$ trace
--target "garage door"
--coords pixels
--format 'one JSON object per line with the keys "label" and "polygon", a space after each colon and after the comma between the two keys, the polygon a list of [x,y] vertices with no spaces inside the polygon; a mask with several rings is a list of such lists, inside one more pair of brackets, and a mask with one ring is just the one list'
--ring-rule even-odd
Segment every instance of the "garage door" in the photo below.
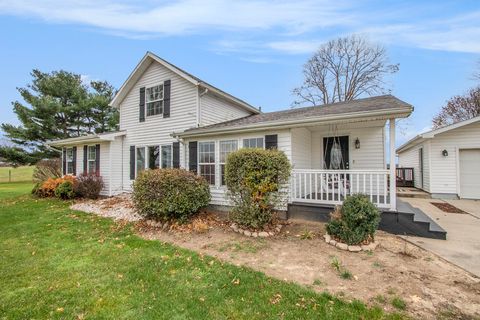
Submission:
{"label": "garage door", "polygon": [[480,199],[480,149],[466,149],[464,150],[460,150],[460,195],[462,198],[475,199]]}

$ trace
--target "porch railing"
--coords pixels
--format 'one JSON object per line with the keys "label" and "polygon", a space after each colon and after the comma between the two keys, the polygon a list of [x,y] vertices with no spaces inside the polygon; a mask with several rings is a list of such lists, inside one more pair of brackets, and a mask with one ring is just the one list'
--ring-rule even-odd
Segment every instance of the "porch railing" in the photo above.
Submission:
{"label": "porch railing", "polygon": [[370,200],[380,208],[390,208],[389,183],[388,184],[389,170],[325,170],[303,169],[294,169],[292,175],[290,183],[290,202],[300,202],[330,204],[336,205],[342,203],[345,198],[349,195],[360,193],[365,194],[370,197]]}

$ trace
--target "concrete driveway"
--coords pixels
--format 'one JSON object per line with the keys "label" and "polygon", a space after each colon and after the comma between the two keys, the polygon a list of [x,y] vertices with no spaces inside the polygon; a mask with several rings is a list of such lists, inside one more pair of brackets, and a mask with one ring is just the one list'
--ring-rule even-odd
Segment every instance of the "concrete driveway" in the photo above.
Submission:
{"label": "concrete driveway", "polygon": [[[480,277],[480,201],[470,200],[448,200],[430,199],[408,198],[401,199],[420,209],[447,231],[447,240],[440,240],[415,237],[407,237],[409,240],[423,248],[433,252],[451,262]],[[468,213],[464,214],[447,213],[432,205],[431,202],[447,202]]]}

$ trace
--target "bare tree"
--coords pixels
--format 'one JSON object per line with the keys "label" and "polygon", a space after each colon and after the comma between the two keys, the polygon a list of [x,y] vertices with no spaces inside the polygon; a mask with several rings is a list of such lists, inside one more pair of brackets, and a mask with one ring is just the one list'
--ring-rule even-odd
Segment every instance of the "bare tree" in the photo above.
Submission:
{"label": "bare tree", "polygon": [[293,105],[301,105],[307,103],[315,105],[354,100],[363,95],[369,95],[385,93],[384,84],[384,75],[394,73],[399,70],[399,64],[389,65],[386,50],[381,46],[372,44],[359,36],[353,35],[332,40],[322,45],[303,67],[304,81],[301,86],[292,91],[298,98]]}
{"label": "bare tree", "polygon": [[464,95],[460,96],[458,95],[451,98],[447,103],[433,119],[433,127],[437,128],[452,124],[460,121],[467,120],[480,115],[480,86],[470,90],[469,92]]}

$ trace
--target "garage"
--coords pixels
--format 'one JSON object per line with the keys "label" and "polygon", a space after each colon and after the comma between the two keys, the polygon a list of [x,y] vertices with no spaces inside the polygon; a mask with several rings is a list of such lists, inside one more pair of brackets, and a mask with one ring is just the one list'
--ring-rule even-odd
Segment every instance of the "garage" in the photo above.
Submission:
{"label": "garage", "polygon": [[474,199],[480,199],[480,149],[461,149],[459,153],[460,189],[460,194],[461,198]]}

